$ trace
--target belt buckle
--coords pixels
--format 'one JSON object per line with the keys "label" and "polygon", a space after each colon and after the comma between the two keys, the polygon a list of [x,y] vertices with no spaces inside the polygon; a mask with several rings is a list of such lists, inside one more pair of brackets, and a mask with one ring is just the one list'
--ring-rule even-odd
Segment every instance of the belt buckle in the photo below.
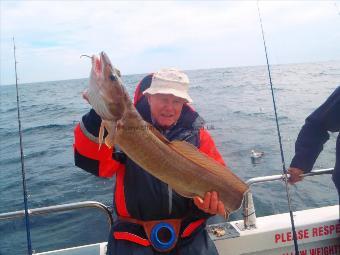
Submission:
{"label": "belt buckle", "polygon": [[144,229],[152,245],[156,250],[161,252],[165,252],[169,251],[174,248],[177,242],[182,219],[169,219],[167,220],[147,221],[143,223]]}

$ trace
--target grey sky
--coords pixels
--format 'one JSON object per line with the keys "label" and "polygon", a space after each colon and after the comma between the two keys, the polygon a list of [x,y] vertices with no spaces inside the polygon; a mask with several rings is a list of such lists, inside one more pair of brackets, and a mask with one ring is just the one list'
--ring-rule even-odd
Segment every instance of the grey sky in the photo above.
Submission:
{"label": "grey sky", "polygon": [[[6,1],[1,0],[0,4],[1,66],[0,85],[14,83],[14,70],[12,37],[15,37],[18,49],[17,54],[19,63],[18,72],[21,82],[30,82],[88,77],[90,69],[89,60],[78,58],[82,54],[95,54],[105,50],[113,63],[125,74],[152,72],[163,67],[177,67],[183,69],[192,69],[255,65],[264,65],[265,61],[256,1],[134,1]],[[271,64],[340,60],[340,1],[259,1]]]}

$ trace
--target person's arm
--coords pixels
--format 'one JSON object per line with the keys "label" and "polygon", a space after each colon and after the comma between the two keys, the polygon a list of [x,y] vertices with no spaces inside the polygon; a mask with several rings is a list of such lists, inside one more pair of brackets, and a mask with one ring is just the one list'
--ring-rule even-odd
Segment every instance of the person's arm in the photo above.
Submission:
{"label": "person's arm", "polygon": [[100,177],[104,177],[108,178],[113,176],[116,171],[124,167],[123,160],[114,160],[112,156],[115,156],[114,151],[114,147],[110,148],[104,144],[99,147],[98,138],[101,121],[100,117],[96,114],[93,108],[91,111],[82,117],[82,121],[75,127],[74,132],[74,157],[75,165],[88,172],[92,174]]}
{"label": "person's arm", "polygon": [[226,165],[221,155],[216,147],[216,146],[213,139],[210,134],[206,129],[202,128],[201,128],[199,133],[200,137],[200,141],[199,150],[204,153],[208,155],[210,157],[214,159],[223,165],[226,166]]}
{"label": "person's arm", "polygon": [[323,149],[323,146],[329,138],[328,132],[338,132],[340,129],[340,87],[338,87],[322,105],[318,108],[309,116],[307,118],[304,125],[301,129],[295,144],[295,154],[290,165],[288,172],[292,175],[291,180],[291,184],[301,180],[300,174],[310,172],[312,169],[316,160]]}

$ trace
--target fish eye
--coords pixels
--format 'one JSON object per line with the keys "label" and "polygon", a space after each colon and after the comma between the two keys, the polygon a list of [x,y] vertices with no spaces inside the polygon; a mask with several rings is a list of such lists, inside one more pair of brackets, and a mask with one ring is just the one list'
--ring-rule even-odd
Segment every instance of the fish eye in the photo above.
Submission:
{"label": "fish eye", "polygon": [[109,78],[110,78],[111,81],[117,81],[117,77],[116,79],[115,75],[111,74]]}

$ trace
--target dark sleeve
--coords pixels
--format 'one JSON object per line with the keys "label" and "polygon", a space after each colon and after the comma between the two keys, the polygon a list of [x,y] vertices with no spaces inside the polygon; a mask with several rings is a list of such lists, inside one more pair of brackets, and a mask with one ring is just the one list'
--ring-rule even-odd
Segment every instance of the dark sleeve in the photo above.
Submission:
{"label": "dark sleeve", "polygon": [[[92,108],[89,112],[82,117],[82,122],[85,128],[89,133],[95,137],[98,137],[99,135],[99,130],[101,123],[101,119],[93,109]],[[105,134],[106,136],[106,133]]]}
{"label": "dark sleeve", "polygon": [[74,157],[75,165],[84,170],[90,173],[100,177],[111,177],[118,170],[124,167],[125,159],[121,153],[117,153],[114,147],[110,148],[103,143],[99,148],[98,138],[101,121],[100,117],[96,114],[94,110],[92,110],[83,116],[81,122],[77,124],[74,130]]}
{"label": "dark sleeve", "polygon": [[305,172],[310,172],[312,169],[316,160],[320,153],[323,149],[323,146],[329,138],[329,132],[338,132],[340,129],[340,87],[338,87],[322,105],[318,108],[310,115],[307,118],[304,125],[301,129],[295,144],[295,155],[293,158],[290,166],[293,167],[302,169]]}

